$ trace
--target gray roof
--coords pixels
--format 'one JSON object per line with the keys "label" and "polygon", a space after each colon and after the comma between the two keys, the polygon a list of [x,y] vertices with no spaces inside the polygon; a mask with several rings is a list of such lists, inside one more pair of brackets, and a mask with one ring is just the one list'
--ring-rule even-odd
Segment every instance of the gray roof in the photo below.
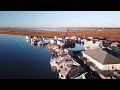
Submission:
{"label": "gray roof", "polygon": [[77,68],[79,67],[75,65],[71,65],[69,66],[65,65],[63,69],[58,73],[60,73],[64,75],[68,74],[68,72],[71,72],[69,71]]}
{"label": "gray roof", "polygon": [[118,58],[100,49],[93,49],[91,50],[83,51],[83,53],[84,53],[92,58],[102,64],[116,64],[120,63],[120,58]]}

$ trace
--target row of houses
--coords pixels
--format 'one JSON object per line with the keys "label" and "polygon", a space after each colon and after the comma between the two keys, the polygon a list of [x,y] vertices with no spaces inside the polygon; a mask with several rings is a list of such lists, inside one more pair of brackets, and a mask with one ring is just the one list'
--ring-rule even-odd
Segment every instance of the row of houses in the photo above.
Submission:
{"label": "row of houses", "polygon": [[[64,45],[69,46],[73,45],[71,46],[75,45],[75,42],[73,40],[69,39],[63,40],[65,39],[61,40],[59,39],[61,38],[59,38],[55,40],[52,38],[47,39],[49,40],[50,41],[46,44],[48,44],[47,47],[48,45],[48,50],[52,52],[53,53],[58,57],[56,58],[51,57],[53,58],[51,58],[50,63],[51,67],[56,67],[57,72],[59,72],[59,78],[62,79],[70,79],[72,76],[72,80],[73,79],[77,78],[75,77],[79,78],[77,77],[78,75],[80,79],[81,78],[86,79],[85,78],[83,75],[80,77],[80,76],[84,70],[79,63],[78,63],[68,54],[69,50],[62,46]],[[47,38],[42,37],[26,36],[26,41],[31,43],[31,44],[36,46],[37,45],[38,45],[40,41],[45,41],[46,39]],[[69,48],[70,50],[70,47]]]}
{"label": "row of houses", "polygon": [[[92,70],[96,72],[97,72],[98,75],[102,78],[107,79],[105,78],[109,79],[107,78],[111,79],[120,78],[119,75],[120,77],[119,73],[120,69],[120,44],[116,42],[110,42],[106,40],[103,40],[95,39],[91,37],[88,38],[90,39],[80,39],[79,37],[79,42],[85,42],[83,43],[84,49],[85,50],[81,50],[82,54],[82,57],[81,55],[80,59],[85,58],[83,59],[84,61],[84,65],[86,62],[91,69]],[[114,74],[117,73],[117,75]]]}
{"label": "row of houses", "polygon": [[57,70],[54,71],[58,72],[59,76],[59,78],[64,79],[70,79],[71,77],[75,77],[71,79],[75,79],[76,77],[81,75],[82,73],[83,71],[84,73],[84,68],[82,67],[81,66],[79,63],[77,63],[75,59],[69,54],[69,50],[68,49],[59,47],[59,45],[53,44],[48,44],[48,50],[52,52],[52,53],[55,57],[53,59],[53,55],[50,61],[50,63],[51,67],[55,67],[53,68]]}
{"label": "row of houses", "polygon": [[[84,63],[85,64],[86,64],[102,78],[105,79],[119,79],[120,77],[120,44],[116,42],[114,42],[110,43],[105,40],[101,42],[101,47],[99,44],[99,47],[95,47],[93,43],[89,41],[88,41],[90,44],[88,46],[91,48],[87,49],[86,48],[87,45],[85,44],[86,45],[85,47],[85,51],[82,51],[82,56],[80,58]],[[114,74],[117,73],[117,75]],[[96,48],[93,48],[94,47]]]}
{"label": "row of houses", "polygon": [[75,59],[71,58],[71,55],[70,57],[67,53],[67,55],[56,57],[58,58],[52,58],[50,61],[50,63],[51,67],[55,67],[57,72],[58,72],[60,80],[61,79],[69,79],[74,76],[76,76],[76,77],[80,75],[81,75],[84,70],[81,66],[80,64],[73,60]]}
{"label": "row of houses", "polygon": [[30,42],[32,46],[33,45],[38,46],[45,45],[49,43],[49,38],[41,36],[26,36],[26,42]]}
{"label": "row of houses", "polygon": [[[49,44],[48,47],[49,50],[53,50],[50,52],[55,52],[53,53],[60,57],[61,56],[65,56],[66,54],[67,53],[72,56],[74,53],[75,52],[79,53],[81,54],[77,54],[80,60],[84,62],[91,70],[97,72],[101,78],[108,78],[112,79],[115,78],[119,78],[120,64],[120,44],[116,42],[112,42],[112,43],[106,40],[104,40],[94,39],[93,37],[89,37],[85,39],[86,38],[78,38],[74,36],[72,37],[66,37],[62,38],[54,36],[56,37],[52,38],[49,38],[48,41]],[[61,65],[65,65],[65,60],[60,60],[61,64]],[[38,40],[34,38],[32,41],[36,42],[40,40]],[[61,66],[64,67],[62,70],[61,68],[62,72],[65,70],[64,68],[67,66]],[[64,79],[67,75],[68,78],[67,73],[66,76],[64,76],[63,75]],[[72,70],[71,68],[70,70]]]}

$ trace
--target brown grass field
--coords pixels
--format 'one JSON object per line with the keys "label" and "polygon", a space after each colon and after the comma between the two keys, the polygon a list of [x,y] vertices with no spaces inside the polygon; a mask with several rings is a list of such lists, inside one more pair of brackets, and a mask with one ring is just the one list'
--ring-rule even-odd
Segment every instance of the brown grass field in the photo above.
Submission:
{"label": "brown grass field", "polygon": [[58,31],[54,31],[40,30],[15,30],[0,28],[0,34],[6,34],[17,35],[32,36],[45,36],[49,37],[60,36],[58,37],[67,36],[71,36],[84,37],[92,37],[101,39],[106,38],[108,39],[106,40],[112,41],[116,41],[120,42],[120,29],[100,29],[103,31],[101,31],[98,29],[93,29],[95,30],[90,29],[78,30],[68,30],[68,31],[67,35],[66,34],[67,30],[63,31],[59,31],[58,29]]}

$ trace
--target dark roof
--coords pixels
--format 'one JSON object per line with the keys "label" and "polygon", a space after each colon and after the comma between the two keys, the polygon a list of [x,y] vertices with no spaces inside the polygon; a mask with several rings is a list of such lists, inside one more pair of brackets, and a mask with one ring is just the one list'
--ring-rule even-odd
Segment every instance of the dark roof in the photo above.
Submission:
{"label": "dark roof", "polygon": [[120,58],[120,54],[116,52],[112,51],[114,50],[110,50],[107,48],[103,48],[103,50],[116,57]]}
{"label": "dark roof", "polygon": [[83,51],[84,53],[92,58],[102,64],[116,64],[120,63],[120,58],[118,58],[100,49],[95,49],[91,50]]}

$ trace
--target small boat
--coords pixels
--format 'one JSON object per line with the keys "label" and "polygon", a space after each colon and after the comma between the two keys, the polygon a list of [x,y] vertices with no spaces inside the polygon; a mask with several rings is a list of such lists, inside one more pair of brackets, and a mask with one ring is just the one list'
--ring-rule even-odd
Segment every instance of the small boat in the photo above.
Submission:
{"label": "small boat", "polygon": [[77,77],[74,79],[86,79],[85,75],[89,72],[86,72]]}
{"label": "small boat", "polygon": [[74,77],[74,76],[69,79],[86,79],[85,75],[89,72],[86,72],[76,77]]}

